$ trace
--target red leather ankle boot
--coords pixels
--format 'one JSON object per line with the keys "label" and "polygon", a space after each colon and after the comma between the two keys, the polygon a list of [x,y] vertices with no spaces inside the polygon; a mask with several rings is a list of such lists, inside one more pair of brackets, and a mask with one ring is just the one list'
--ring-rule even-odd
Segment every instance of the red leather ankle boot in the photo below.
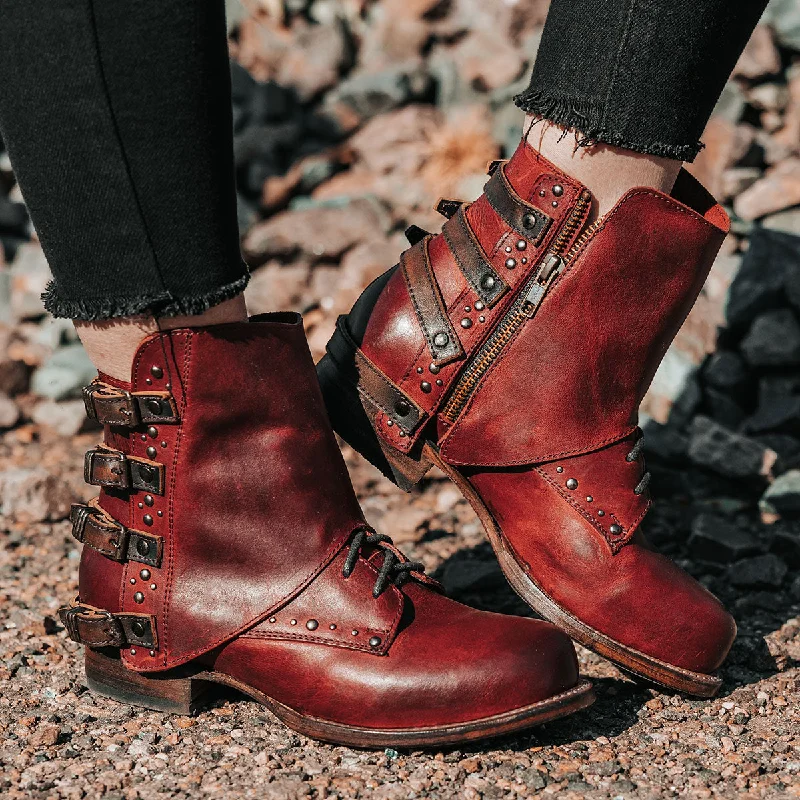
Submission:
{"label": "red leather ankle boot", "polygon": [[591,687],[580,679],[570,638],[548,623],[475,611],[445,598],[431,579],[365,523],[326,416],[299,315],[285,314],[259,317],[249,323],[170,331],[145,338],[136,355],[129,384],[101,377],[84,391],[88,415],[105,423],[105,443],[85,455],[85,479],[102,488],[98,501],[73,506],[73,535],[83,543],[79,598],[60,613],[70,637],[86,645],[86,675],[91,690],[126,702],[186,714],[201,705],[207,689],[216,683],[234,687],[265,704],[290,727],[307,735],[353,746],[428,746],[498,735],[567,714],[592,702]]}
{"label": "red leather ankle boot", "polygon": [[414,486],[434,462],[450,476],[478,513],[509,582],[531,607],[583,643],[630,671],[668,687],[703,696],[714,695],[721,681],[710,674],[721,664],[735,636],[735,624],[716,599],[683,571],[648,547],[639,528],[650,504],[637,424],[637,408],[666,349],[694,303],[729,226],[725,213],[693,178],[682,171],[671,197],[647,188],[630,190],[604,218],[588,226],[591,193],[523,143],[509,162],[492,164],[485,192],[473,205],[441,200],[438,209],[449,219],[438,236],[410,228],[412,245],[399,264],[368,287],[347,317],[341,318],[318,370],[334,430],[403,488]]}

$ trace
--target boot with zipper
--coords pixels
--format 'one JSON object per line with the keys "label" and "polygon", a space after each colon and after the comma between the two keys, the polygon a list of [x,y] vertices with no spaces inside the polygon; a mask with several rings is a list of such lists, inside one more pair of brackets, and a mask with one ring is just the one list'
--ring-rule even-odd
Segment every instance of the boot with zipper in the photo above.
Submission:
{"label": "boot with zipper", "polygon": [[73,535],[83,543],[79,598],[59,612],[70,638],[85,644],[87,686],[94,692],[137,705],[184,714],[200,708],[214,683],[233,687],[263,703],[291,728],[309,736],[354,746],[435,746],[508,733],[570,713],[592,702],[591,686],[580,679],[570,638],[549,623],[476,611],[443,597],[437,583],[365,523],[327,419],[300,317],[270,314],[247,323],[168,331],[150,336],[138,347],[129,384],[102,375],[83,392],[88,414],[105,424],[104,443],[85,455],[85,480],[102,488],[98,500],[72,507]]}
{"label": "boot with zipper", "polygon": [[510,584],[534,610],[622,668],[664,686],[700,696],[712,696],[722,683],[712,673],[722,664],[735,636],[735,624],[716,598],[666,558],[650,549],[639,527],[650,505],[636,412],[661,359],[697,297],[730,224],[723,210],[687,172],[681,172],[671,197],[649,188],[631,189],[606,216],[589,225],[592,194],[523,142],[509,162],[493,162],[484,194],[471,205],[443,199],[436,208],[448,219],[437,236],[413,227],[407,233],[412,246],[399,263],[367,288],[348,315],[340,319],[318,371],[334,429],[400,487],[411,489],[434,463],[454,481],[479,515]]}

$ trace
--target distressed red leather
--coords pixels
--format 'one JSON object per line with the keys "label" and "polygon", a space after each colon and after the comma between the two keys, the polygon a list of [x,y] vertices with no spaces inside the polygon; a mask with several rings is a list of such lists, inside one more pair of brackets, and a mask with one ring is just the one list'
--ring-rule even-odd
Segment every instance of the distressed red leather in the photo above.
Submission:
{"label": "distressed red leather", "polygon": [[[341,349],[331,348],[319,371],[336,430],[403,486],[420,478],[408,458],[424,465],[423,443],[427,442],[435,457],[499,530],[500,541],[512,554],[520,575],[559,607],[553,622],[580,621],[598,641],[604,637],[666,665],[681,682],[688,670],[708,690],[703,678],[721,664],[736,634],[733,620],[714,597],[670,561],[649,549],[639,529],[650,503],[637,426],[638,407],[663,356],[696,299],[730,224],[723,210],[688,173],[681,173],[671,197],[647,188],[630,190],[603,219],[587,228],[586,189],[523,143],[502,169],[512,198],[502,209],[483,196],[467,208],[466,219],[486,259],[510,287],[496,307],[476,310],[476,293],[460,270],[445,234],[434,236],[427,244],[431,264],[465,355],[432,375],[430,349],[421,334],[414,306],[398,269],[377,298],[360,301],[345,321],[352,339],[378,369],[428,413],[424,423],[411,432],[381,413],[366,416],[380,449],[347,416],[340,398],[361,389],[341,378]],[[552,220],[538,242],[511,225],[519,216],[519,200]],[[507,340],[499,336],[524,295],[538,298],[527,319],[510,327]],[[530,289],[549,261],[558,264],[556,277],[538,295]],[[487,187],[497,196],[497,175]],[[658,681],[670,680],[658,664]],[[432,391],[423,391],[434,379],[440,381]]]}
{"label": "distressed red leather", "polygon": [[[414,567],[377,591],[379,573],[388,555],[407,561],[390,542],[363,543],[353,561],[355,534],[369,533],[327,418],[299,315],[279,314],[255,318],[250,323],[168,331],[147,337],[138,348],[129,384],[101,376],[103,383],[125,393],[165,392],[174,402],[179,420],[173,424],[105,426],[105,446],[164,467],[164,493],[102,488],[99,506],[123,526],[163,538],[163,559],[158,567],[113,560],[87,546],[81,558],[80,603],[108,612],[141,615],[155,620],[157,645],[121,648],[124,667],[147,676],[179,667],[229,677],[302,715],[363,729],[458,725],[525,708],[572,690],[586,694],[570,639],[549,623],[479,612],[442,597],[437,584]],[[112,468],[104,468],[103,480],[116,478]]]}

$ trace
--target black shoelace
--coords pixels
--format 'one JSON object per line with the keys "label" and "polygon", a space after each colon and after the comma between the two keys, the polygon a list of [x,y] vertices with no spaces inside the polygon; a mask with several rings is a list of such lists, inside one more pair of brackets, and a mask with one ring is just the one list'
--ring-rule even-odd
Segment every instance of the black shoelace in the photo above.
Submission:
{"label": "black shoelace", "polygon": [[398,556],[394,550],[385,548],[386,544],[394,546],[392,540],[389,536],[372,531],[361,529],[354,534],[349,546],[349,551],[343,569],[343,575],[347,578],[352,574],[359,557],[361,548],[366,545],[378,546],[383,548],[383,561],[373,591],[373,597],[377,598],[391,584],[399,587],[411,577],[410,573],[415,572],[424,573],[424,565],[420,562],[414,562]]}
{"label": "black shoelace", "polygon": [[[631,450],[626,456],[626,462],[632,462],[638,460],[643,446],[644,437],[642,435],[636,442]],[[651,479],[651,473],[646,471],[634,489],[635,495],[640,495],[645,491],[649,484]]]}

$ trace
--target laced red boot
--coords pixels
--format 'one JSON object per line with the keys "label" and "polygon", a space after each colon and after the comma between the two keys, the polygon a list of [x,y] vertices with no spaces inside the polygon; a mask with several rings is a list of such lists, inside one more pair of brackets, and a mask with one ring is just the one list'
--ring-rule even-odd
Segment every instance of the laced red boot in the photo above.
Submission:
{"label": "laced red boot", "polygon": [[88,415],[105,423],[105,443],[85,455],[85,479],[102,488],[98,501],[73,506],[73,535],[83,543],[79,598],[60,613],[70,637],[86,645],[86,675],[91,691],[133,704],[186,714],[199,707],[213,683],[235,687],[264,704],[289,726],[306,735],[352,746],[426,746],[458,742],[511,732],[575,711],[592,702],[591,687],[580,679],[570,638],[548,623],[475,611],[445,598],[434,581],[364,521],[325,412],[299,315],[268,315],[247,323],[163,332],[145,339],[135,355],[130,384],[101,376],[84,393]]}
{"label": "laced red boot", "polygon": [[478,513],[509,582],[530,606],[579,641],[632,672],[666,686],[701,696],[714,695],[721,681],[711,675],[724,659],[735,636],[735,623],[713,596],[669,560],[649,549],[639,528],[650,504],[637,424],[637,409],[667,348],[694,302],[730,224],[723,210],[688,173],[682,172],[671,197],[647,188],[630,190],[601,220],[587,226],[592,198],[589,191],[523,143],[509,162],[493,162],[484,194],[473,204],[442,200],[437,208],[448,218],[439,236],[409,228],[412,245],[399,264],[368,287],[349,314],[341,318],[318,370],[333,426],[342,437],[404,489],[415,485],[434,462],[453,480]]}

